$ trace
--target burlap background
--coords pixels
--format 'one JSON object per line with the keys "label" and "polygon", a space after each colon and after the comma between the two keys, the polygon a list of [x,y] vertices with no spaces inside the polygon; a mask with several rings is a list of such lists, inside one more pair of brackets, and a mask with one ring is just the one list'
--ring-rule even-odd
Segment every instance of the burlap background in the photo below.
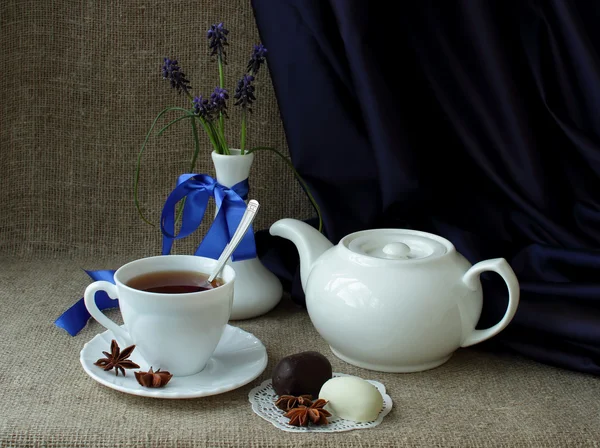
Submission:
{"label": "burlap background", "polygon": [[[160,232],[142,223],[133,207],[132,190],[135,159],[155,114],[168,105],[186,104],[159,76],[163,55],[177,57],[196,92],[209,93],[217,82],[217,69],[207,56],[205,31],[211,23],[223,20],[231,31],[226,83],[232,89],[258,36],[248,1],[136,1],[0,0],[0,156],[0,397],[0,446],[39,447],[193,447],[271,447],[282,446],[373,447],[377,446],[480,447],[600,446],[600,386],[599,379],[504,355],[494,355],[474,349],[461,350],[443,367],[415,375],[384,374],[355,368],[334,357],[314,329],[306,313],[284,298],[278,308],[265,316],[233,324],[257,335],[266,345],[270,363],[260,379],[229,393],[197,400],[165,401],[129,396],[100,385],[88,377],[79,364],[79,350],[102,329],[94,320],[75,338],[54,326],[54,320],[80,297],[90,280],[81,269],[112,269],[136,257],[160,252]],[[247,398],[248,390],[270,376],[271,369],[281,357],[305,350],[318,350],[330,358],[335,370],[384,382],[396,406],[379,428],[333,435],[293,435],[279,431],[252,413]],[[193,149],[190,130],[183,124],[150,141],[142,175],[142,204],[156,223],[164,199],[179,174],[185,171]],[[279,217],[308,217],[314,214],[291,173],[274,156],[259,153],[251,177],[252,195],[263,204],[255,229],[265,228]],[[285,148],[285,138],[267,70],[259,78],[255,112],[250,121],[250,143]],[[211,172],[208,143],[204,137],[198,172]],[[229,139],[237,142],[238,116],[234,111],[227,125]],[[189,252],[202,236],[175,245],[177,252]]]}
{"label": "burlap background", "polygon": [[[7,253],[58,256],[73,254],[99,256],[117,253],[140,254],[160,251],[160,232],[139,219],[132,200],[132,191],[135,162],[146,133],[156,115],[167,106],[189,106],[184,96],[179,96],[161,77],[162,57],[177,58],[191,82],[193,94],[209,94],[218,83],[217,65],[209,56],[206,34],[209,25],[223,20],[230,30],[225,85],[232,93],[255,44],[260,42],[249,0],[188,2],[184,1],[31,1],[13,0],[0,2],[1,57],[4,62],[0,88],[0,143],[2,150],[0,188],[0,249]],[[152,137],[144,158],[140,189],[142,205],[150,218],[157,224],[163,202],[180,173],[188,172],[193,143],[189,122],[180,122],[161,137]],[[312,209],[290,170],[272,154],[258,153],[251,175],[251,193],[262,205],[255,229],[266,228],[279,217],[312,217]],[[248,146],[264,145],[286,150],[286,142],[268,70],[262,70],[257,79],[257,101],[249,123]],[[231,117],[226,124],[227,138],[235,148],[239,144],[240,112],[230,103]],[[208,138],[201,134],[202,152],[195,172],[213,174]],[[196,236],[176,245],[175,252],[188,253],[200,240],[204,227]]]}

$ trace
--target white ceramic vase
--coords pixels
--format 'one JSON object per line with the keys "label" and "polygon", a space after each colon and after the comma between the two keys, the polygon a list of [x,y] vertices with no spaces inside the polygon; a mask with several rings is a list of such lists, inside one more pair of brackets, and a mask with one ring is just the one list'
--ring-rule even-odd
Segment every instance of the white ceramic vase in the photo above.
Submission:
{"label": "white ceramic vase", "polygon": [[[239,320],[253,318],[265,314],[274,308],[281,300],[283,289],[280,281],[272,272],[265,268],[258,257],[254,259],[232,262],[231,258],[227,263],[237,272],[234,288],[234,297],[231,320]],[[212,151],[212,158],[215,169],[217,182],[229,188],[243,180],[248,179],[254,158],[254,154],[242,155],[240,150],[230,149],[231,155],[222,155]]]}

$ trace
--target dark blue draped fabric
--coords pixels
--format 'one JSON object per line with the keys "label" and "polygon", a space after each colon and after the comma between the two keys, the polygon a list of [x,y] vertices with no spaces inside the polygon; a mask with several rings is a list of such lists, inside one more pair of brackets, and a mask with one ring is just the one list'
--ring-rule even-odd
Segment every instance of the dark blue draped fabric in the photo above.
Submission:
{"label": "dark blue draped fabric", "polygon": [[[392,3],[358,0],[252,0],[261,39],[269,51],[268,65],[277,95],[293,163],[309,185],[323,211],[326,235],[335,243],[346,234],[360,229],[393,226],[429,231],[446,237],[473,263],[491,257],[506,257],[521,281],[522,303],[509,328],[482,347],[508,351],[566,368],[600,375],[600,25],[600,9],[595,2],[584,0],[411,1]],[[302,303],[296,251],[290,243],[263,232],[256,235],[260,258],[283,279],[295,300]],[[490,326],[504,313],[506,290],[494,275],[484,278],[484,308],[479,327]]]}

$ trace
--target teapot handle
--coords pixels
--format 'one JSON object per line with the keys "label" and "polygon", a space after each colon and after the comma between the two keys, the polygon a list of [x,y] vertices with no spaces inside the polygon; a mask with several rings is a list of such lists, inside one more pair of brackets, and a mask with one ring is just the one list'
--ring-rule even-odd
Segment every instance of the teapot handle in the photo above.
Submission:
{"label": "teapot handle", "polygon": [[485,271],[493,271],[499,274],[504,280],[508,288],[509,295],[507,311],[501,320],[495,325],[487,329],[479,330],[473,330],[471,334],[467,336],[460,347],[467,347],[484,341],[494,336],[504,329],[512,320],[516,312],[519,303],[520,293],[519,283],[514,272],[506,260],[501,258],[482,261],[472,266],[463,277],[463,281],[470,289],[474,290],[478,288],[478,282],[480,274]]}

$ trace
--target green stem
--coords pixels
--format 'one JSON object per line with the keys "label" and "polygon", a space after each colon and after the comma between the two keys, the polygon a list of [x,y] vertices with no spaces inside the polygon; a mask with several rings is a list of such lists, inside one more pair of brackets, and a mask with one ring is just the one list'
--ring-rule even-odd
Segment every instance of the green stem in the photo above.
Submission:
{"label": "green stem", "polygon": [[229,147],[228,146],[224,136],[221,133],[217,132],[221,141],[221,144],[223,149],[223,153],[226,155],[230,155]]}
{"label": "green stem", "polygon": [[218,153],[226,155],[230,155],[230,152],[225,141],[224,137],[219,131],[217,127],[216,127],[211,123],[209,123],[209,126],[213,131],[219,144],[221,151]]}
{"label": "green stem", "polygon": [[230,155],[230,153],[228,145],[226,140],[224,134],[223,134],[217,130],[217,133],[221,142],[222,147],[224,155]]}
{"label": "green stem", "polygon": [[221,141],[220,136],[218,131],[213,123],[209,121],[205,121],[206,129],[208,129],[209,136],[210,135],[212,135],[215,142],[216,148],[216,152],[219,154],[223,154],[222,144]]}
{"label": "green stem", "polygon": [[[192,130],[194,142],[194,152],[190,164],[190,168],[189,172],[193,174],[195,167],[200,150],[200,145],[197,127],[195,122],[192,118],[191,123]],[[180,219],[184,209],[186,199],[185,196],[178,206],[178,209],[175,222],[178,223]]]}
{"label": "green stem", "polygon": [[247,112],[246,108],[243,108],[242,111],[241,133],[241,140],[240,144],[241,148],[241,155],[244,155],[246,142],[247,120]]}
{"label": "green stem", "polygon": [[194,141],[194,151],[190,164],[190,174],[194,171],[197,160],[200,150],[200,145],[197,127],[195,122],[193,119],[191,122]]}
{"label": "green stem", "polygon": [[139,202],[138,193],[139,182],[141,162],[142,156],[145,150],[146,145],[153,130],[158,120],[166,113],[170,111],[183,111],[188,115],[189,111],[183,108],[179,107],[167,107],[160,112],[156,117],[153,122],[146,136],[141,149],[138,155],[134,180],[134,203],[137,210],[139,214],[143,221],[152,226],[155,226],[144,215],[141,210]]}
{"label": "green stem", "polygon": [[[220,143],[225,141],[224,137],[221,139],[218,132],[214,126],[208,126],[209,123],[201,117],[194,114],[191,114],[199,120],[203,128],[207,134],[210,140],[213,147],[217,153],[222,153],[223,151],[221,148],[222,144]],[[191,94],[186,90],[185,92],[191,103],[193,104],[193,98]],[[222,69],[220,66],[220,83],[222,89],[223,83]]]}
{"label": "green stem", "polygon": [[190,115],[185,115],[177,118],[173,120],[166,125],[155,135],[160,136],[163,134],[164,130],[165,131],[171,126],[176,123],[184,119],[192,118],[193,114],[188,114]]}
{"label": "green stem", "polygon": [[304,189],[315,210],[317,213],[319,221],[319,232],[322,232],[323,228],[323,223],[320,209],[314,198],[310,192],[308,186],[296,170],[291,161],[283,154],[279,151],[273,148],[267,147],[256,147],[247,151],[246,155],[256,151],[265,150],[273,152],[279,156],[292,170],[294,174]]}
{"label": "green stem", "polygon": [[205,131],[208,136],[211,143],[213,147],[217,153],[220,153],[220,147],[218,142],[215,138],[215,130],[213,126],[208,127],[210,126],[209,125],[202,117],[195,115],[193,116],[198,119],[201,125]]}
{"label": "green stem", "polygon": [[[225,88],[224,87],[224,76],[223,65],[222,54],[219,53],[217,56],[218,61],[219,79],[219,84],[221,89]],[[220,113],[219,120],[219,126],[221,134],[224,136],[224,117],[222,113]]]}

